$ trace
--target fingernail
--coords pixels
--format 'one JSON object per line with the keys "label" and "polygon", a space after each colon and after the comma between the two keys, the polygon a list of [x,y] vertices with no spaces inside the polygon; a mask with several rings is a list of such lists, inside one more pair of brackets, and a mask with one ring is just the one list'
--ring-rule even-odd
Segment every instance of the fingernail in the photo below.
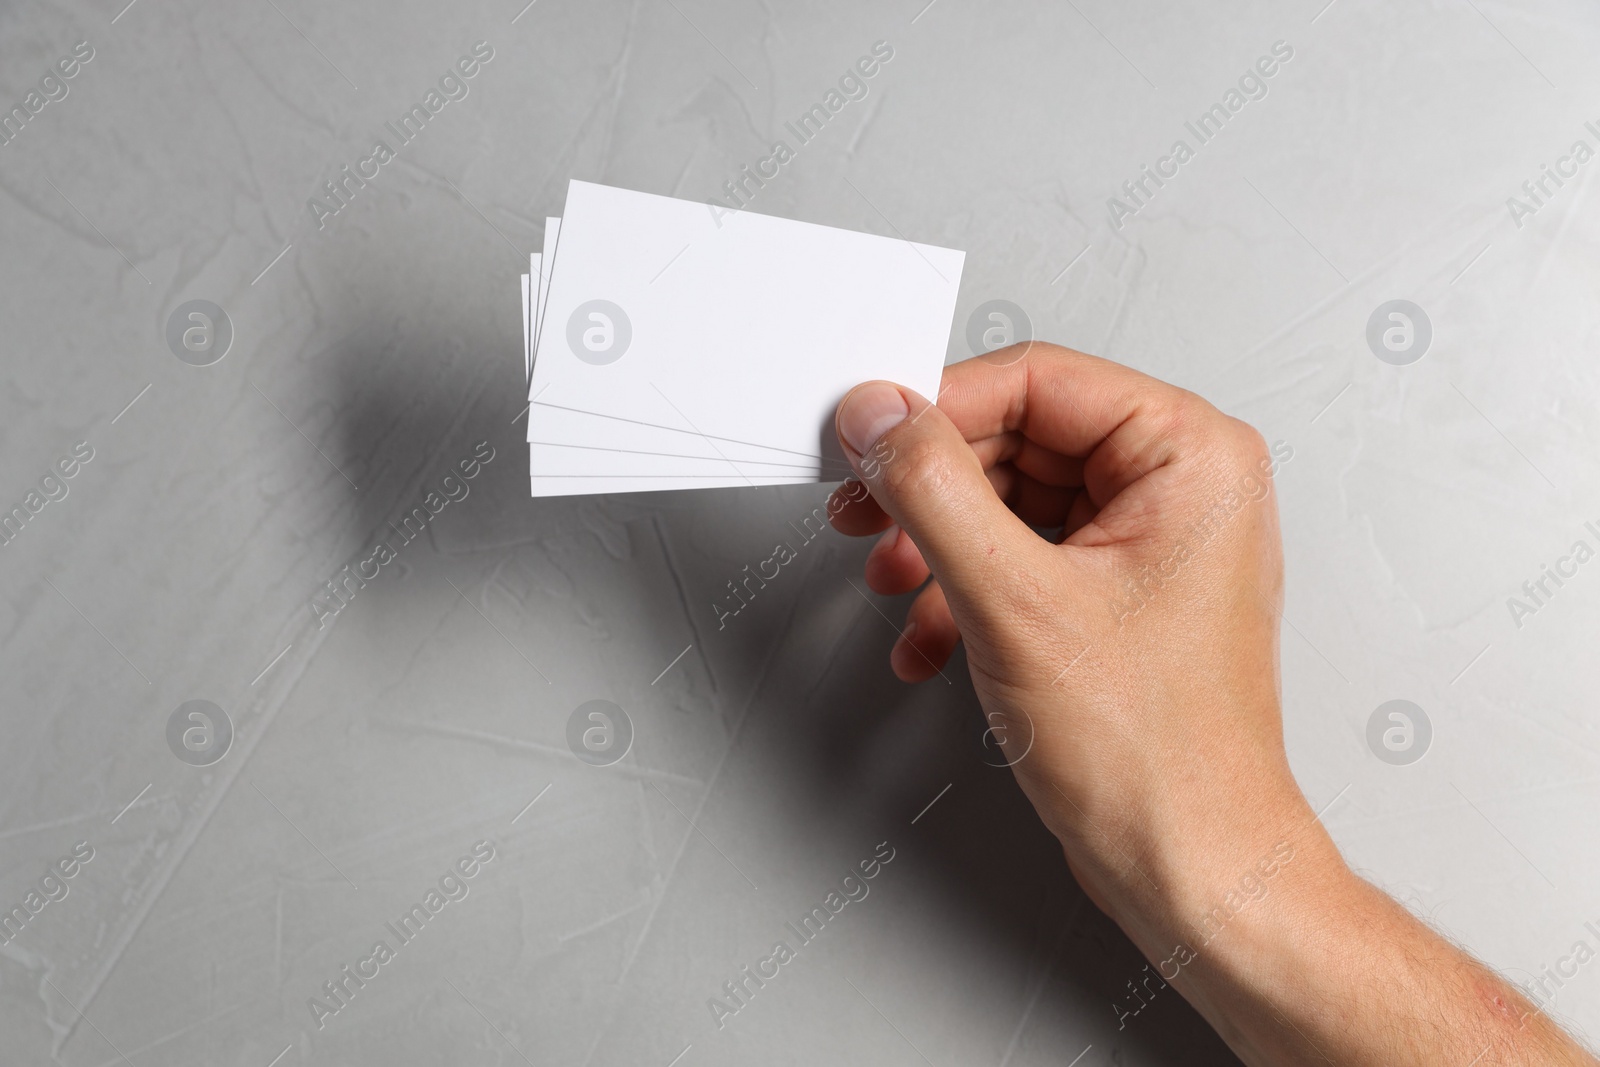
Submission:
{"label": "fingernail", "polygon": [[871,383],[857,388],[848,395],[842,404],[838,415],[839,430],[846,443],[859,455],[864,455],[872,449],[882,435],[905,419],[910,410],[900,390],[886,383]]}
{"label": "fingernail", "polygon": [[913,644],[918,628],[918,624],[914,621],[907,625],[902,633],[903,638],[907,644]]}

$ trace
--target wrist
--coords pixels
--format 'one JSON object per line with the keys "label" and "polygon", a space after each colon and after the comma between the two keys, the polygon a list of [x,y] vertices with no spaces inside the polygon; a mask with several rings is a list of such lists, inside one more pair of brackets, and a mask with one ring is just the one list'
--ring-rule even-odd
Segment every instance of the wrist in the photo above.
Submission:
{"label": "wrist", "polygon": [[1212,810],[1205,818],[1161,824],[1186,828],[1134,845],[1129,856],[1140,856],[1134,878],[1123,883],[1124,892],[1113,894],[1113,917],[1154,963],[1165,963],[1168,974],[1186,968],[1201,955],[1228,967],[1233,953],[1251,954],[1250,940],[1270,923],[1289,922],[1304,909],[1321,907],[1347,891],[1354,878],[1312,810],[1290,780],[1286,788],[1262,789],[1247,801]]}
{"label": "wrist", "polygon": [[1310,808],[1302,804],[1257,813],[1248,826],[1204,836],[1189,845],[1171,845],[1155,854],[1150,871],[1158,886],[1138,899],[1125,897],[1123,913],[1113,915],[1150,962],[1151,972],[1189,1001],[1248,1063],[1287,1062],[1266,1054],[1256,1027],[1240,1028],[1242,1018],[1258,1019],[1260,1006],[1290,1002],[1327,1003],[1325,984],[1357,980],[1345,971],[1342,943],[1351,926],[1366,928],[1380,916],[1361,917],[1372,893],[1349,869]]}

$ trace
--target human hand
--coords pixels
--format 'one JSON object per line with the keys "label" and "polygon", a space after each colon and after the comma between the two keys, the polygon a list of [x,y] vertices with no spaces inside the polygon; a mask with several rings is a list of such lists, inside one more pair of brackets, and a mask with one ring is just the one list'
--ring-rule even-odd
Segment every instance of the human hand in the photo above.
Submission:
{"label": "human hand", "polygon": [[[1249,1064],[1597,1063],[1524,997],[1350,871],[1293,780],[1283,747],[1277,653],[1283,560],[1270,479],[1293,453],[1192,394],[1115,364],[1055,346],[1033,342],[946,368],[938,405],[888,382],[860,385],[841,402],[835,429],[869,496],[847,483],[828,507],[844,534],[884,534],[866,561],[867,582],[885,596],[921,589],[890,660],[899,677],[916,682],[942,670],[960,640],[979,701],[1024,791],[1063,847],[1068,864],[1093,901],[1120,924],[1156,969],[1139,980],[1147,993],[1172,982]],[[1134,1011],[1115,1003],[1120,1028]]]}
{"label": "human hand", "polygon": [[[830,506],[837,529],[856,536],[887,531],[866,560],[866,582],[881,595],[899,595],[921,587],[890,661],[907,682],[932,677],[964,640],[975,690],[1016,774],[1091,897],[1146,948],[1172,944],[1174,912],[1206,907],[1296,830],[1302,850],[1321,838],[1287,766],[1282,740],[1277,679],[1277,632],[1282,564],[1271,477],[1293,449],[1267,446],[1258,433],[1192,394],[1115,364],[1054,345],[1017,346],[946,368],[939,405],[886,382],[860,385],[840,405],[836,430],[870,497],[847,484]],[[1029,527],[1060,530],[1048,540]]]}

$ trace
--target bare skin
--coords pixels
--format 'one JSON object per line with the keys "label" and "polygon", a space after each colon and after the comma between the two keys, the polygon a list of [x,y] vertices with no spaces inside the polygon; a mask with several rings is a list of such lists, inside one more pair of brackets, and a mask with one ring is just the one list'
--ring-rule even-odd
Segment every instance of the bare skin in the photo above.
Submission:
{"label": "bare skin", "polygon": [[[1582,1064],[1598,1063],[1511,986],[1349,870],[1292,776],[1283,745],[1278,663],[1283,558],[1270,477],[1286,454],[1197,396],[1110,362],[1035,341],[947,368],[938,405],[890,383],[866,383],[841,402],[836,429],[868,496],[847,484],[830,506],[837,529],[852,536],[883,535],[867,559],[866,580],[881,595],[919,592],[890,662],[898,676],[911,683],[933,676],[963,640],[976,692],[1027,796],[1062,845],[1068,865],[1087,893],[1249,1065]],[[1054,542],[1032,528],[1062,529]]]}

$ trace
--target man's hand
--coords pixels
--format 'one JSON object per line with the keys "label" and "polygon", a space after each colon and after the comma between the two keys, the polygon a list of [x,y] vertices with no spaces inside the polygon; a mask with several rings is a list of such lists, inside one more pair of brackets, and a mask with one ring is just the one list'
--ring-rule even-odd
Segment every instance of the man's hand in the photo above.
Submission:
{"label": "man's hand", "polygon": [[[946,368],[938,406],[889,382],[861,385],[840,404],[839,439],[871,496],[846,492],[829,506],[842,533],[883,535],[866,562],[867,583],[885,596],[921,589],[890,660],[899,677],[914,682],[933,675],[963,641],[975,690],[1024,790],[1057,838],[1079,883],[1249,1063],[1354,1063],[1458,1063],[1592,1062],[1505,986],[1349,872],[1292,778],[1282,740],[1277,651],[1283,568],[1271,478],[1293,454],[1192,394],[1110,362],[1036,342]],[[1365,1035],[1350,1017],[1380,1013],[1399,988],[1418,999]]]}

